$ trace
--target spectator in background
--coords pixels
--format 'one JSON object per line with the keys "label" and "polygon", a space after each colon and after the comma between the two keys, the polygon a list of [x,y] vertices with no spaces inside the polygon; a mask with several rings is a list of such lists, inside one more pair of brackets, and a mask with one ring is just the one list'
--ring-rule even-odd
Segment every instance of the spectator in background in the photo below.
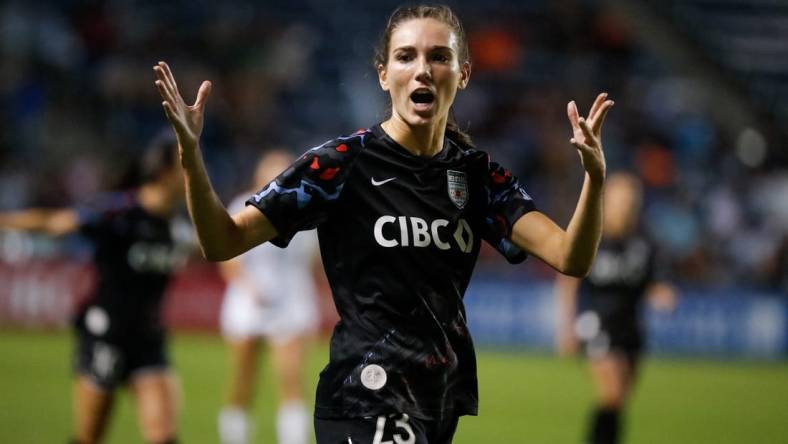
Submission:
{"label": "spectator in background", "polygon": [[557,344],[562,355],[573,355],[581,344],[588,360],[595,388],[596,404],[590,420],[586,442],[590,444],[615,444],[620,442],[621,416],[636,378],[640,357],[643,347],[643,329],[640,311],[642,299],[647,298],[658,308],[671,310],[675,303],[675,293],[671,285],[658,279],[655,247],[647,238],[639,234],[639,216],[642,199],[642,185],[636,177],[625,173],[610,175],[607,180],[604,198],[603,236],[594,265],[588,277],[583,280],[559,275],[556,285],[559,309],[559,334]]}
{"label": "spectator in background", "polygon": [[[280,399],[276,423],[279,444],[305,444],[309,442],[310,416],[303,399],[303,369],[308,342],[317,325],[319,318],[313,274],[319,266],[317,238],[314,230],[298,234],[286,249],[280,249],[269,243],[259,246],[240,256],[220,264],[220,269],[228,284],[221,312],[221,328],[230,350],[231,378],[226,404],[218,418],[220,440],[222,444],[245,444],[251,441],[252,430],[249,412],[254,394],[259,346],[262,338],[268,343]],[[240,211],[249,195],[265,186],[293,162],[293,157],[284,151],[273,150],[260,157],[251,188],[234,199],[228,208],[231,213]]]}

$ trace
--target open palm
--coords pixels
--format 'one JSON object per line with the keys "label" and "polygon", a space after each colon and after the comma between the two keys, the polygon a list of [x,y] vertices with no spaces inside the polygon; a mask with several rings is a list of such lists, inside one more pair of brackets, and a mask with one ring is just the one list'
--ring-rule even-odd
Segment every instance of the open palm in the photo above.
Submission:
{"label": "open palm", "polygon": [[156,77],[155,84],[163,100],[162,105],[168,118],[176,133],[181,150],[186,148],[193,149],[197,147],[203,127],[205,106],[206,100],[211,90],[211,82],[205,81],[200,85],[195,103],[191,105],[186,104],[177,88],[177,84],[168,65],[162,61],[153,67]]}
{"label": "open palm", "polygon": [[606,167],[601,138],[601,128],[608,111],[615,103],[611,100],[607,100],[607,93],[601,93],[597,97],[586,118],[580,117],[576,104],[573,100],[567,104],[567,113],[573,132],[573,136],[570,141],[578,151],[585,171],[593,178],[599,180],[604,180]]}

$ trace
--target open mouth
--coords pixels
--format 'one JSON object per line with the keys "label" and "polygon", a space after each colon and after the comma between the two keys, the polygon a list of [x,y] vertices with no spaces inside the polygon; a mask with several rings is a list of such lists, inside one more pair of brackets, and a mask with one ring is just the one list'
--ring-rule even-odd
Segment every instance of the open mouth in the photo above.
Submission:
{"label": "open mouth", "polygon": [[416,89],[410,96],[411,100],[416,104],[429,104],[433,103],[435,99],[435,95],[430,91],[426,89]]}

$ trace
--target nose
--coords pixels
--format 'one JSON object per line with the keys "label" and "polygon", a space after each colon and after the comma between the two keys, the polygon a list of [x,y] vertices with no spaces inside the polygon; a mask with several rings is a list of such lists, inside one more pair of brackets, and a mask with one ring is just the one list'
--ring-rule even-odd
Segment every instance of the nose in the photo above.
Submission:
{"label": "nose", "polygon": [[431,66],[428,62],[425,56],[418,57],[418,62],[416,70],[416,80],[424,82],[431,81],[432,77],[431,70]]}

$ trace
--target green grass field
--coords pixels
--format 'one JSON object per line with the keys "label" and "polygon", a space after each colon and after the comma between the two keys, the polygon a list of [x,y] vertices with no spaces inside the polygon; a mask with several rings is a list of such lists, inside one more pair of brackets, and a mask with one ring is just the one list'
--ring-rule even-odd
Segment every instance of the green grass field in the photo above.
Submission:
{"label": "green grass field", "polygon": [[[755,444],[788,443],[788,365],[705,361],[652,360],[646,363],[628,417],[627,443],[712,444],[741,443]],[[479,355],[480,381],[480,416],[462,418],[455,440],[457,444],[484,443],[580,443],[591,394],[587,375],[580,362],[559,360],[552,357],[525,353],[481,351]],[[0,332],[0,444],[64,443],[70,432],[70,336],[65,333]],[[219,337],[181,333],[173,338],[172,351],[182,381],[185,399],[181,420],[180,443],[216,443],[216,412],[220,405],[226,372],[225,353]],[[110,428],[107,443],[141,443],[129,397],[122,391]],[[258,421],[258,442],[273,443],[273,389],[263,367],[255,416]],[[309,396],[311,400],[318,372],[327,359],[327,346],[322,344],[311,354],[307,374],[311,383]]]}

